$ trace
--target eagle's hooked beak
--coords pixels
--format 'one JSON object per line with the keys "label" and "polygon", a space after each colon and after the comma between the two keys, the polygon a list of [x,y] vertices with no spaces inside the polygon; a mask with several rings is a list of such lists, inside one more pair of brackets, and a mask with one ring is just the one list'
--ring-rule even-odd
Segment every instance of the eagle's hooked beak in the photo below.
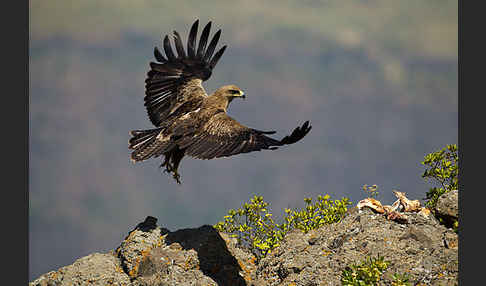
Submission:
{"label": "eagle's hooked beak", "polygon": [[241,91],[241,94],[240,95],[243,99],[243,101],[246,97],[245,93]]}

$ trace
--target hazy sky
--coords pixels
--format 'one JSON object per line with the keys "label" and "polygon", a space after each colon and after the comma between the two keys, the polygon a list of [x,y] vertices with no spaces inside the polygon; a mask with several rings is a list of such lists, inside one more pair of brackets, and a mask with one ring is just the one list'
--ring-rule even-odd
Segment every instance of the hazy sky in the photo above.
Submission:
{"label": "hazy sky", "polygon": [[[381,202],[393,203],[393,188],[405,192],[413,199],[423,199],[430,185],[421,178],[424,168],[420,163],[426,154],[458,141],[457,107],[458,78],[457,1],[229,1],[49,1],[31,0],[30,5],[30,266],[30,281],[44,273],[72,263],[84,255],[116,248],[128,231],[148,215],[157,216],[159,224],[172,230],[216,223],[232,208],[236,208],[255,195],[263,195],[277,217],[285,207],[301,207],[305,198],[327,193],[335,200],[346,196],[355,204],[366,195],[360,187],[364,184],[378,184]],[[152,128],[143,106],[144,82],[155,46],[161,47],[162,37],[176,29],[186,41],[190,25],[200,18],[200,27],[213,20],[212,34],[222,28],[220,44],[228,47],[209,80],[203,84],[209,93],[224,84],[238,84],[248,96],[245,101],[232,101],[228,113],[246,126],[266,130],[277,130],[276,138],[280,138],[308,119],[313,126],[311,132],[299,143],[274,151],[257,152],[208,161],[185,158],[181,164],[182,186],[158,169],[160,159],[134,164],[129,161],[128,139],[130,130]]]}

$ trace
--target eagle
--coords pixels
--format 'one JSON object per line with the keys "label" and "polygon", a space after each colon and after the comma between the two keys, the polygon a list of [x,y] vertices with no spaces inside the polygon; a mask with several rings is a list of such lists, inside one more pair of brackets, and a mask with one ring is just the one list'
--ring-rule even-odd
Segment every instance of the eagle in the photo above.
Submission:
{"label": "eagle", "polygon": [[195,20],[190,30],[187,43],[187,54],[178,31],[173,31],[173,39],[177,56],[174,52],[168,34],[163,39],[164,56],[156,46],[154,50],[154,55],[157,62],[150,62],[150,67],[145,82],[144,104],[149,118],[155,128],[144,130],[132,130],[129,145],[131,161],[138,162],[164,155],[164,159],[159,168],[165,167],[164,172],[171,174],[178,184],[182,183],[178,169],[183,156],[189,156],[198,159],[210,159],[224,157],[261,150],[274,150],[281,146],[295,143],[307,135],[311,128],[308,121],[294,129],[292,133],[279,140],[267,136],[277,131],[264,131],[247,127],[226,114],[229,104],[236,98],[245,98],[245,93],[237,86],[233,84],[222,86],[209,96],[201,84],[210,78],[213,70],[226,49],[226,44],[214,53],[221,34],[221,29],[216,32],[208,45],[211,21],[203,28],[198,45],[196,42],[199,20]]}

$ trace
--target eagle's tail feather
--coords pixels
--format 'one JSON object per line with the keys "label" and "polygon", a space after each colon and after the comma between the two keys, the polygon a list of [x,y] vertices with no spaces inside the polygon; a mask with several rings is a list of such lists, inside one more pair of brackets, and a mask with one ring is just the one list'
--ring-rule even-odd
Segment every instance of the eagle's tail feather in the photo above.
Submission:
{"label": "eagle's tail feather", "polygon": [[159,153],[164,144],[160,144],[163,143],[157,139],[157,137],[162,129],[163,128],[155,128],[157,129],[141,130],[134,130],[129,133],[133,136],[129,141],[129,149],[135,150],[131,154],[131,159],[134,161],[142,161],[147,159],[153,156],[154,154]]}
{"label": "eagle's tail feather", "polygon": [[160,132],[161,128],[156,128],[158,129],[140,130],[134,130],[129,133],[132,137],[129,141],[129,148],[133,150],[135,146],[141,143],[150,137],[155,133],[156,133]]}

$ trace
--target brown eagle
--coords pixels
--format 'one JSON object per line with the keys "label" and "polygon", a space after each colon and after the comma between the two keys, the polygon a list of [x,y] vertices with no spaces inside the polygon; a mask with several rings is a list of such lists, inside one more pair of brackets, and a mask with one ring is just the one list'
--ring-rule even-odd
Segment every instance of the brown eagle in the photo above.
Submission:
{"label": "brown eagle", "polygon": [[211,159],[266,149],[273,150],[283,145],[295,143],[301,139],[311,130],[308,120],[302,126],[297,128],[289,135],[280,140],[273,139],[264,134],[274,134],[276,131],[263,131],[246,127],[227,115],[227,109],[230,102],[235,98],[245,98],[244,92],[235,85],[226,85],[219,88],[213,94],[208,95],[201,83],[209,79],[215,66],[225,50],[226,45],[221,48],[213,55],[221,34],[221,30],[217,31],[207,46],[211,25],[210,21],[204,28],[197,46],[196,42],[199,20],[196,20],[192,26],[189,34],[186,53],[179,33],[175,31],[173,36],[177,55],[173,52],[169,38],[166,34],[163,40],[165,58],[156,46],[153,53],[158,63],[150,62],[150,69],[147,74],[144,99],[149,119],[157,128],[146,130],[134,130],[129,133],[133,136],[129,141],[129,149],[132,149],[131,158],[134,162],[146,160],[164,155],[165,159],[159,167],[165,167],[165,171],[173,174],[173,178],[180,184],[180,176],[178,169],[181,160],[186,155],[199,159]]}

